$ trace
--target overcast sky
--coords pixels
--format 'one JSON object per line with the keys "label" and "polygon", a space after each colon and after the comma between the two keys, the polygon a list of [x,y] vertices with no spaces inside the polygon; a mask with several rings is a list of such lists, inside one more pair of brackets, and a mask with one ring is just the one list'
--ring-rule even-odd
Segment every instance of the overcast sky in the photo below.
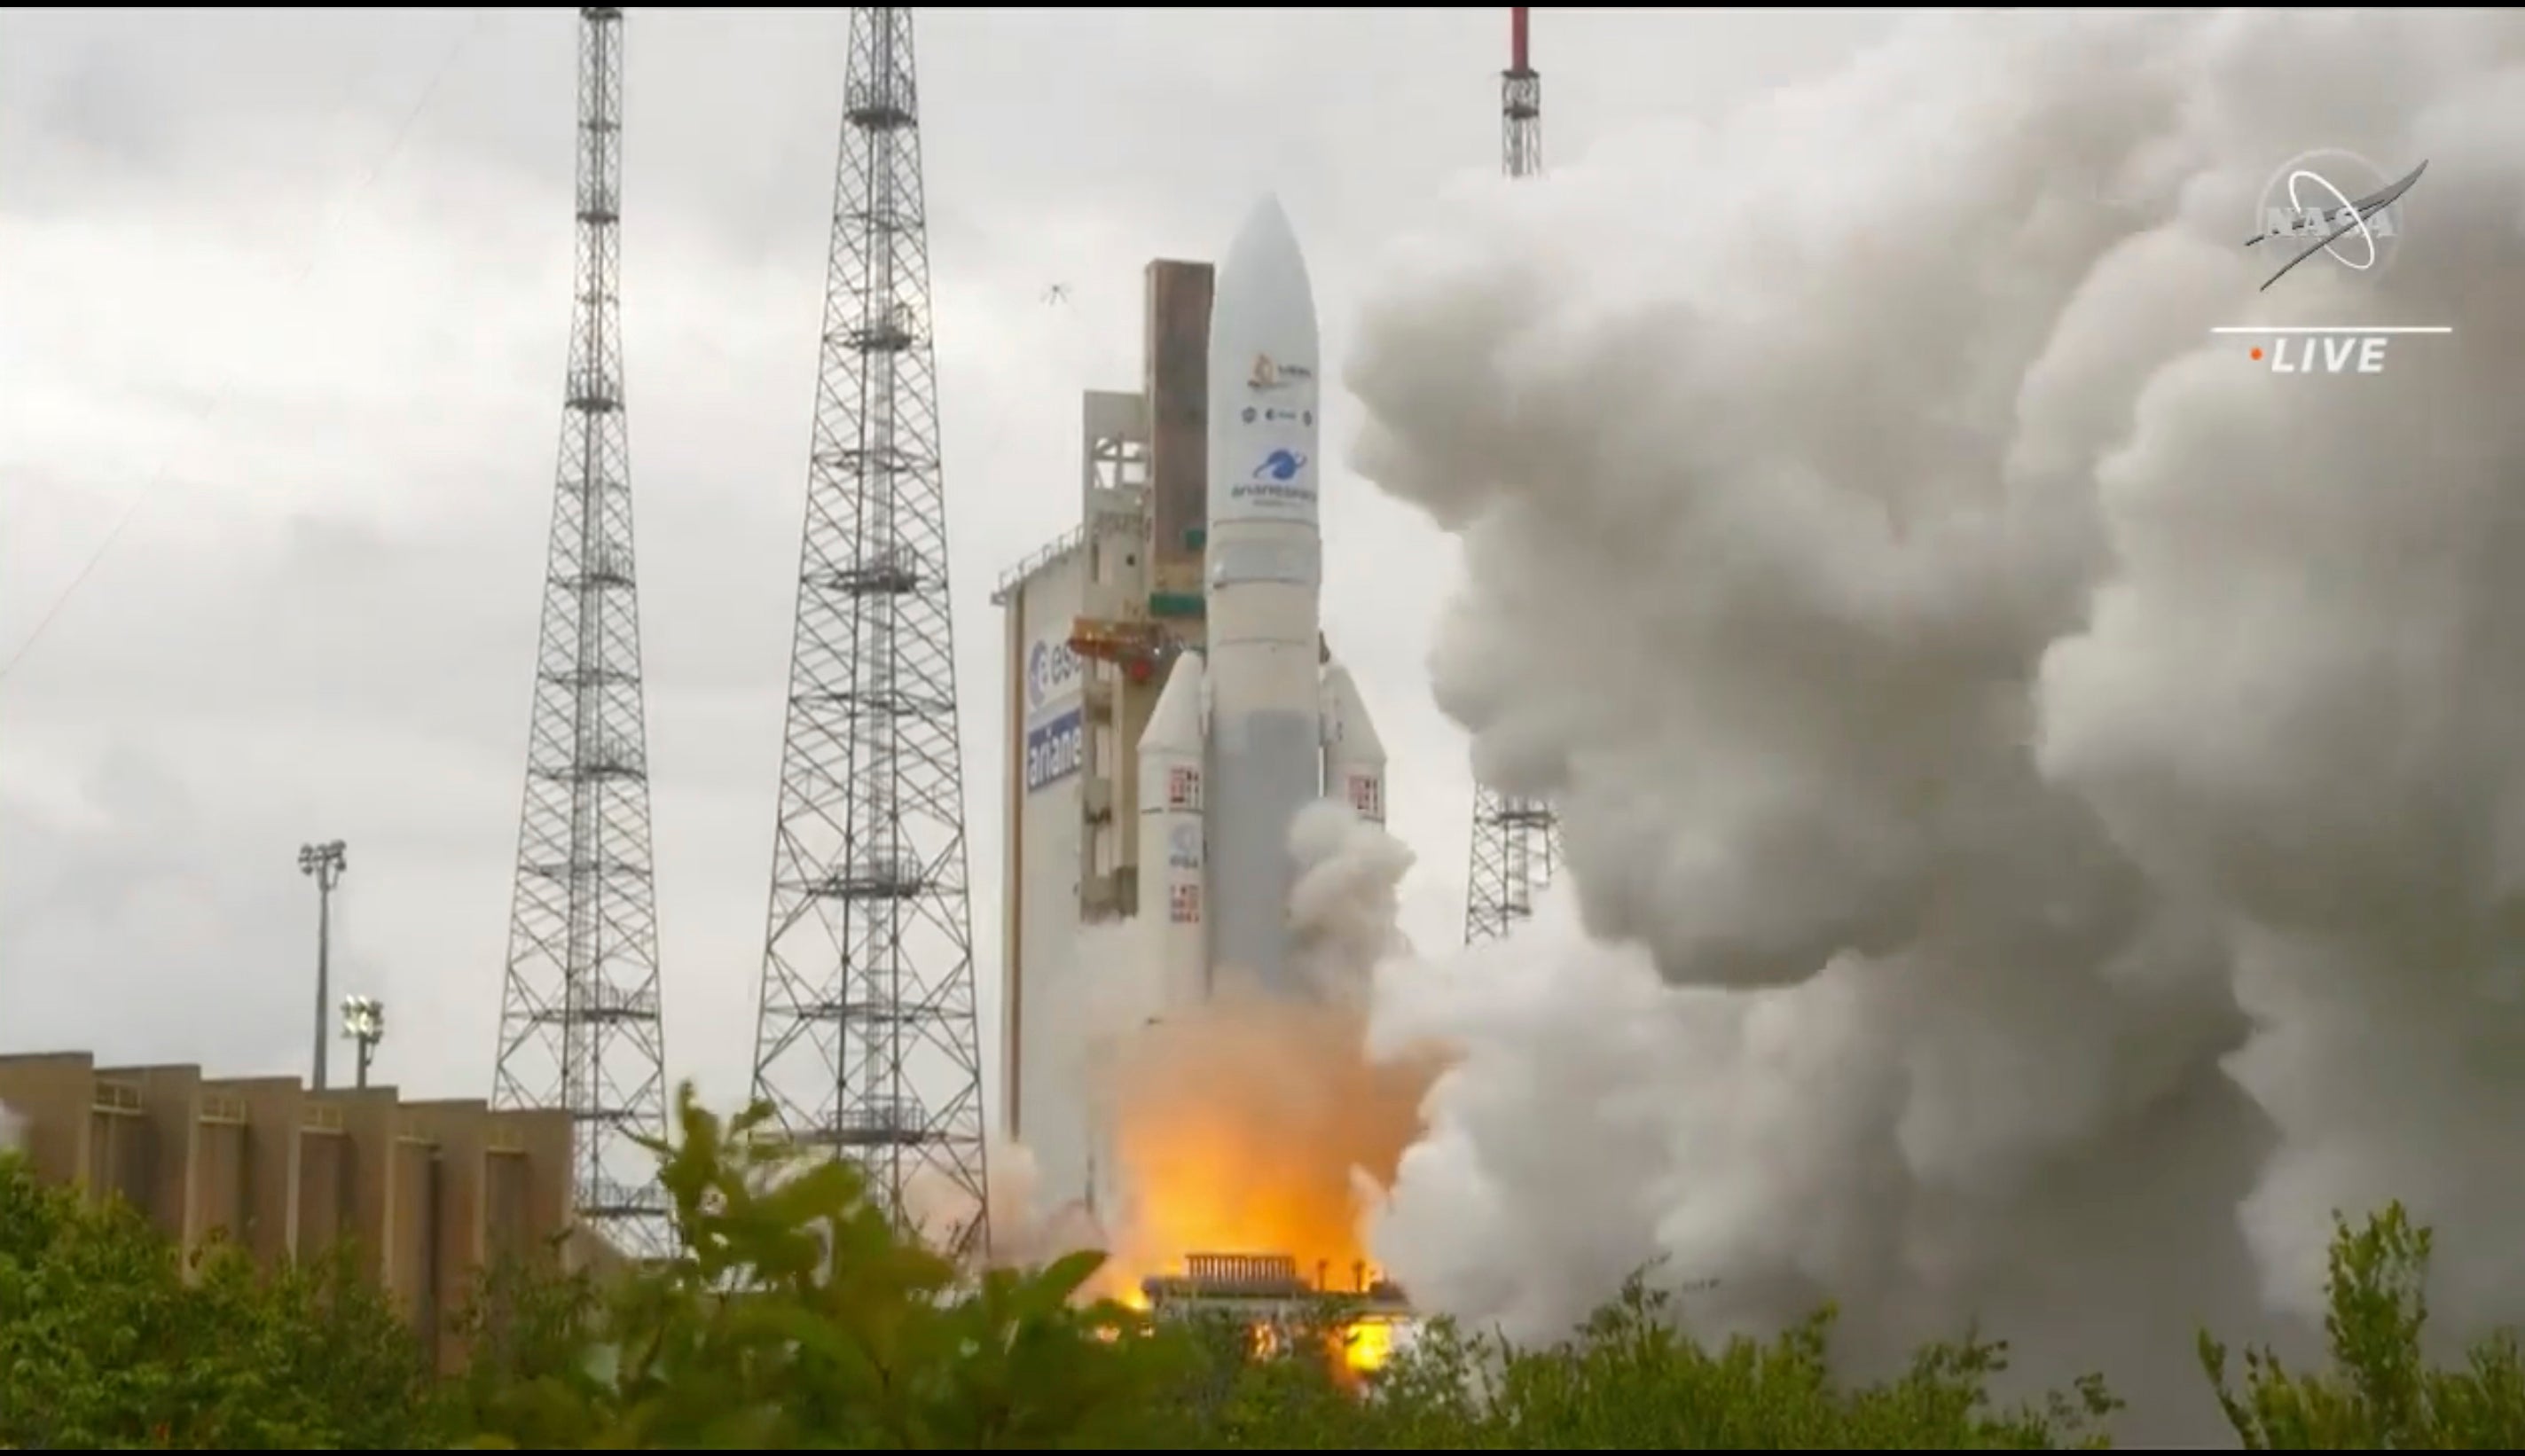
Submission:
{"label": "overcast sky", "polygon": [[[351,866],[338,902],[336,987],[389,1002],[378,1075],[424,1095],[483,1095],[490,1082],[569,303],[574,10],[13,10],[0,20],[0,661],[42,634],[0,681],[0,1051],[92,1046],[105,1059],[197,1061],[225,1074],[304,1071],[311,1029],[314,891],[293,866],[302,841],[345,838]],[[1001,784],[997,576],[1075,519],[1078,391],[1136,387],[1141,266],[1152,257],[1214,258],[1256,193],[1279,191],[1309,251],[1332,374],[1381,244],[1438,194],[1496,172],[1504,10],[923,10],[917,31],[984,1034],[996,1045]],[[846,11],[632,10],[626,28],[625,328],[670,1070],[733,1100],[749,1069],[800,510],[845,47]],[[1417,515],[1339,471],[1327,477],[1327,635],[1353,665],[1392,753],[1392,826],[1420,850],[1406,927],[1426,943],[1460,935],[1468,799],[1464,739],[1430,704],[1423,655],[1456,570],[1452,546]],[[1534,23],[1551,159],[1648,120],[1712,114],[1836,64],[1887,25],[1882,16],[1552,10]],[[1330,395],[1327,443],[1346,447],[1359,421]]]}

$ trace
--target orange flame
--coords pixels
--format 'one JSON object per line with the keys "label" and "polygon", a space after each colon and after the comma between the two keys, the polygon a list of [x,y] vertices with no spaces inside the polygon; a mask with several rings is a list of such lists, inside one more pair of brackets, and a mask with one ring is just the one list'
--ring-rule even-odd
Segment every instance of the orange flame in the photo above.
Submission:
{"label": "orange flame", "polygon": [[1295,1002],[1224,991],[1211,1002],[1147,1029],[1110,1074],[1114,1078],[1116,1150],[1130,1193],[1108,1271],[1110,1292],[1135,1294],[1146,1277],[1182,1273],[1187,1253],[1288,1254],[1311,1281],[1320,1272],[1328,1288],[1347,1291],[1368,1260],[1361,1228],[1373,1200],[1392,1181],[1400,1156],[1420,1131],[1419,1105],[1440,1065],[1434,1056],[1375,1064],[1364,1054],[1364,1011],[1352,1006]]}

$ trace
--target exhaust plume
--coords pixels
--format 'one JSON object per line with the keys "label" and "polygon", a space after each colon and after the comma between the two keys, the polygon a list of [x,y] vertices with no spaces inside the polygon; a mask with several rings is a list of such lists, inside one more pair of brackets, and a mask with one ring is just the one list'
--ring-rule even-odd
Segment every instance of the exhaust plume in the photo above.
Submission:
{"label": "exhaust plume", "polygon": [[[1362,326],[1348,381],[1370,414],[1359,468],[1464,538],[1468,580],[1433,655],[1434,686],[1493,784],[1557,800],[1578,901],[1505,945],[1379,973],[1377,1039],[1453,1047],[1373,1244],[1421,1304],[1551,1335],[1654,1258],[1712,1328],[1763,1328],[1833,1297],[1860,1363],[1980,1318],[2042,1380],[2101,1367],[2138,1405],[2125,1435],[2202,1439],[2214,1418],[2190,1353],[2193,1325],[2283,1334],[2315,1298],[2331,1215],[2401,1197],[2440,1229],[2440,1310],[2454,1329],[2525,1316],[2525,1266],[2510,1251],[2525,1193],[2525,19],[2474,12],[1981,13],[1925,18],[1821,84],[1774,94],[1721,122],[1615,140],[1553,178],[1469,193],[1407,247]],[[2270,262],[2241,248],[2271,169],[2312,147],[2348,147],[2396,170],[2430,161],[2390,266],[2360,273],[2318,258],[2260,295]],[[2277,376],[2212,324],[2455,324],[2452,337],[2395,339],[2385,373]]]}
{"label": "exhaust plume", "polygon": [[1397,887],[1413,860],[1408,848],[1338,803],[1311,805],[1292,826],[1292,844],[1301,867],[1291,894],[1295,955],[1314,997],[1302,1002],[1240,984],[1222,984],[1207,998],[1182,1000],[1119,1041],[1098,1089],[1113,1110],[1115,1153],[1127,1194],[1113,1231],[1112,1291],[1128,1293],[1150,1275],[1179,1272],[1185,1254],[1200,1252],[1287,1254],[1345,1288],[1367,1259],[1362,1222],[1394,1175],[1396,1160],[1419,1129],[1418,1108],[1435,1067],[1417,1046],[1379,1063],[1365,1055],[1368,974],[1381,956],[1407,949],[1395,929]]}

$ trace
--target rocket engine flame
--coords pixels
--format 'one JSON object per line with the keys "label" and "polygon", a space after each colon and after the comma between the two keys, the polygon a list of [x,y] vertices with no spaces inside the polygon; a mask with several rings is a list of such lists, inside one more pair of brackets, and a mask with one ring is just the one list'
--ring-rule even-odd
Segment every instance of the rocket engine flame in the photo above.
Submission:
{"label": "rocket engine flame", "polygon": [[1368,1261],[1362,1228],[1395,1174],[1398,1158],[1419,1133],[1419,1105],[1441,1063],[1425,1046],[1372,1059],[1366,1046],[1366,986],[1375,961],[1397,949],[1395,890],[1412,857],[1400,843],[1339,804],[1321,803],[1302,813],[1291,834],[1300,868],[1292,894],[1293,968],[1312,995],[1305,998],[1230,981],[1198,1004],[1173,1009],[1126,1041],[1104,1073],[1127,1200],[1116,1225],[1107,1291],[1135,1288],[1147,1277],[1181,1273],[1186,1255],[1204,1252],[1282,1254],[1334,1289],[1354,1288]]}
{"label": "rocket engine flame", "polygon": [[1224,987],[1217,998],[1152,1028],[1115,1070],[1116,1149],[1130,1193],[1114,1251],[1115,1271],[1131,1280],[1180,1272],[1184,1255],[1206,1251],[1286,1253],[1309,1275],[1320,1269],[1332,1286],[1348,1289],[1367,1257],[1361,1225],[1392,1179],[1400,1156],[1418,1132],[1418,1105],[1432,1075],[1426,1065],[1372,1065],[1364,1053],[1365,1013],[1358,1007],[1292,1004],[1258,991]]}

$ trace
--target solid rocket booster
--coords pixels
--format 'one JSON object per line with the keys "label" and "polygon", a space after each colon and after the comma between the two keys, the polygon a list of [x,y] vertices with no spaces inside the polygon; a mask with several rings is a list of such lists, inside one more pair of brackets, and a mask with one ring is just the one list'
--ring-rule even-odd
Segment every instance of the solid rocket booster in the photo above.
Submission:
{"label": "solid rocket booster", "polygon": [[1311,283],[1296,238],[1276,199],[1265,199],[1242,225],[1215,276],[1209,340],[1206,596],[1210,709],[1207,801],[1211,971],[1242,973],[1277,990],[1287,979],[1287,908],[1293,869],[1287,837],[1296,814],[1323,795],[1319,607],[1322,553],[1318,505],[1318,335]]}
{"label": "solid rocket booster", "polygon": [[1385,822],[1384,786],[1387,756],[1350,671],[1336,662],[1326,667],[1323,680],[1323,783],[1325,796],[1345,802],[1362,818],[1380,825]]}
{"label": "solid rocket booster", "polygon": [[1137,795],[1142,894],[1140,916],[1150,923],[1164,1002],[1189,1005],[1206,995],[1208,955],[1205,933],[1204,716],[1205,675],[1201,656],[1187,653],[1177,658],[1150,715],[1139,745]]}
{"label": "solid rocket booster", "polygon": [[1311,285],[1293,232],[1276,201],[1265,200],[1245,222],[1215,277],[1209,343],[1208,499],[1205,573],[1207,655],[1185,654],[1174,662],[1139,743],[1141,909],[1172,1001],[1207,996],[1220,971],[1243,973],[1270,991],[1305,994],[1288,961],[1292,820],[1319,798],[1336,798],[1369,820],[1384,820],[1385,753],[1350,673],[1329,661],[1318,627],[1322,550],[1317,505],[1319,430],[1317,333]]}

